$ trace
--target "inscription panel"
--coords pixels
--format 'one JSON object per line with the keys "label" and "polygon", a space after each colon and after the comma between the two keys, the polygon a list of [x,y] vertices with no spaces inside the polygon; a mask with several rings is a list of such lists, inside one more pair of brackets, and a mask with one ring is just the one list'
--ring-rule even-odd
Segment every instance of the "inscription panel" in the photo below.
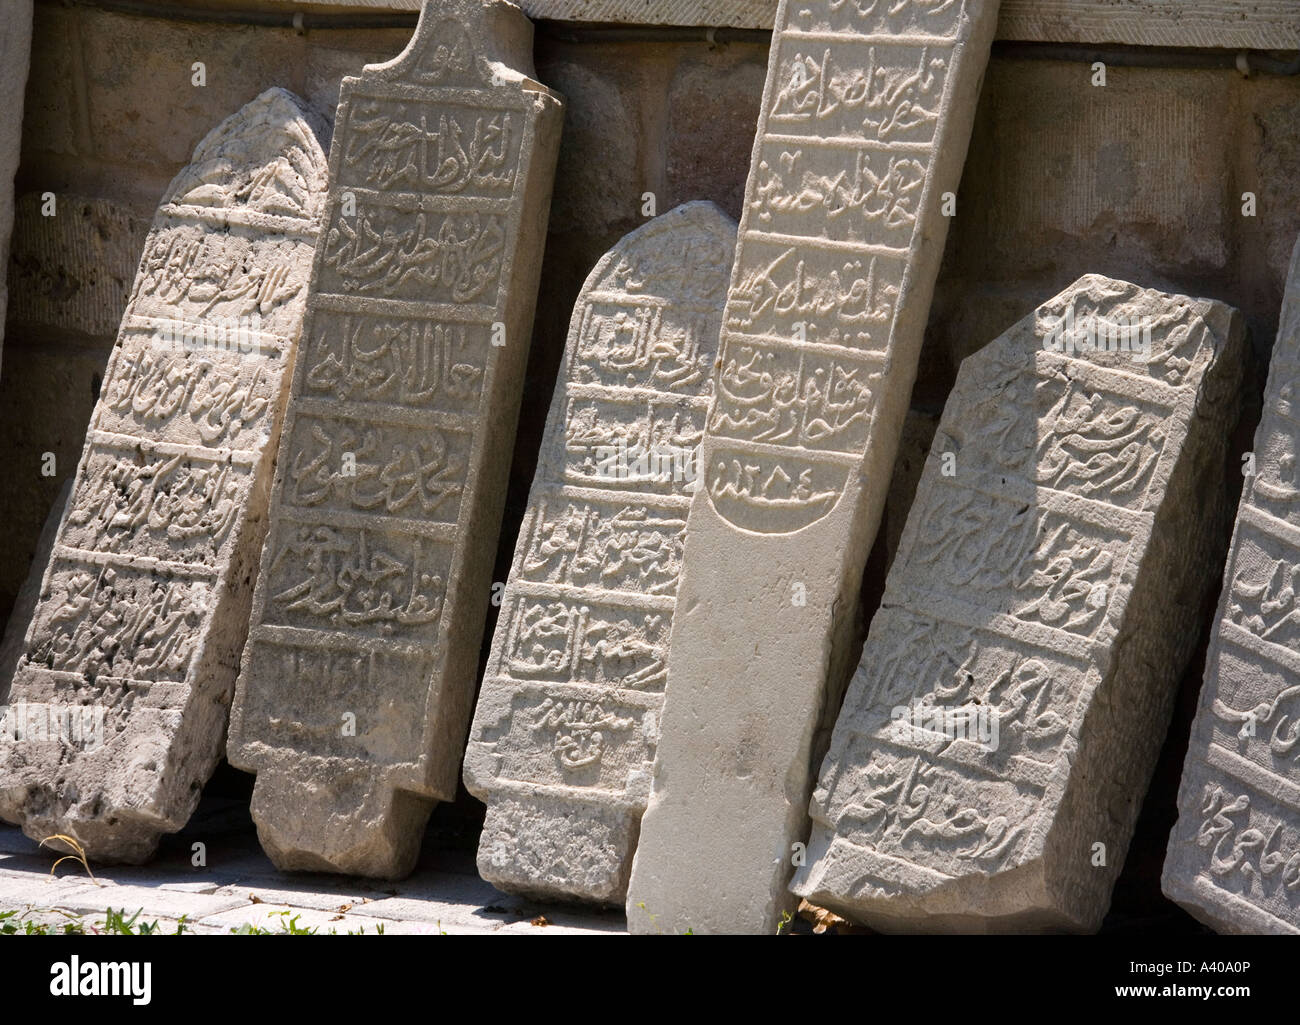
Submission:
{"label": "inscription panel", "polygon": [[481,400],[490,330],[486,325],[361,314],[318,319],[303,346],[307,367],[302,396],[340,401],[432,409],[467,414],[477,409]]}
{"label": "inscription panel", "polygon": [[299,524],[293,514],[285,513],[266,561],[266,603],[261,621],[269,626],[282,625],[308,630],[325,630],[434,645],[446,598],[447,576],[452,556],[450,544],[375,528],[330,526],[319,522]]}
{"label": "inscription panel", "polygon": [[365,513],[455,525],[466,489],[473,439],[469,422],[457,423],[456,428],[430,423],[410,425],[331,417],[325,412],[309,415],[304,411],[294,418],[285,446],[292,459],[283,471],[282,504],[301,510]]}

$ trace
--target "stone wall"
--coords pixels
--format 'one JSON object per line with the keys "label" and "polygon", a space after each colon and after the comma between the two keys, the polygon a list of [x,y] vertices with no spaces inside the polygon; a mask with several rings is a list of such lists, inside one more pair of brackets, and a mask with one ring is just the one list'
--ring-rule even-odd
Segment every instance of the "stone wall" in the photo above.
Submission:
{"label": "stone wall", "polygon": [[[1256,354],[1267,355],[1276,327],[1288,257],[1300,226],[1300,78],[1178,66],[1179,55],[1147,51],[1146,67],[1124,67],[1116,53],[1103,88],[1092,85],[1092,51],[1041,59],[1029,48],[998,45],[990,62],[929,326],[897,483],[865,585],[868,616],[886,561],[883,553],[901,527],[919,459],[962,359],[1085,272],[1095,272],[1157,288],[1221,299],[1244,311]],[[0,454],[7,482],[0,500],[0,615],[6,617],[27,570],[45,514],[75,463],[150,217],[163,190],[207,130],[271,85],[286,86],[331,122],[342,76],[401,51],[408,29],[292,29],[169,20],[38,1],[24,124],[0,398]],[[659,214],[684,201],[710,198],[738,217],[766,67],[767,48],[761,37],[717,44],[647,27],[612,35],[543,21],[536,36],[537,78],[566,95],[568,105],[530,364],[496,578],[504,580],[574,299],[593,263],[625,233],[643,222],[648,192]],[[56,216],[41,215],[44,193],[56,195]],[[1256,196],[1256,216],[1241,213],[1246,191]],[[42,476],[43,454],[54,453],[55,475]],[[192,84],[196,60],[203,62],[206,85]],[[1158,872],[1164,832],[1151,854]],[[1194,697],[1199,666],[1187,678]]]}

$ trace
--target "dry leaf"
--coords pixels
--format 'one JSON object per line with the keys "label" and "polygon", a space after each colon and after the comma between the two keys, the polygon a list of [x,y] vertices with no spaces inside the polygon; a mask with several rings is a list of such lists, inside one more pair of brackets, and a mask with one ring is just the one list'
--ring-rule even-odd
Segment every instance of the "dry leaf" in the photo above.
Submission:
{"label": "dry leaf", "polygon": [[801,917],[813,924],[813,934],[822,934],[832,928],[848,927],[849,923],[845,919],[826,909],[813,905],[805,899],[800,902],[798,913]]}

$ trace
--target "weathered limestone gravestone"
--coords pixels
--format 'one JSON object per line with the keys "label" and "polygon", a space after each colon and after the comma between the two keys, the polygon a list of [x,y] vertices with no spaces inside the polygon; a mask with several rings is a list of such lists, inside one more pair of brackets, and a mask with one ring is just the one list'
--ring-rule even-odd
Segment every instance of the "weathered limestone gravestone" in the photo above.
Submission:
{"label": "weathered limestone gravestone", "polygon": [[37,840],[58,832],[74,835],[97,860],[145,861],[163,834],[183,827],[221,754],[226,715],[248,622],[250,587],[265,531],[273,452],[304,310],[307,279],[325,193],[325,157],[295,97],[272,88],[217,127],[198,145],[193,160],[173,181],[158,210],[88,432],[71,499],[48,564],[8,700],[48,726],[103,713],[103,742],[68,742],[34,723],[26,737],[0,736],[0,814]]}
{"label": "weathered limestone gravestone", "polygon": [[0,343],[3,339],[8,292],[6,281],[9,259],[9,244],[14,221],[14,177],[19,164],[22,130],[22,116],[30,59],[33,5],[32,0],[10,0],[4,13],[4,23],[0,31],[0,100],[3,104],[4,115],[0,122]]}
{"label": "weathered limestone gravestone", "polygon": [[409,47],[395,59],[343,81],[333,141],[326,224],[312,274],[303,357],[295,373],[272,497],[272,518],[232,715],[229,758],[235,766],[258,773],[252,808],[263,847],[279,867],[395,878],[411,871],[433,802],[453,798],[471,703],[534,308],[562,111],[561,98],[532,79],[532,25],[516,7],[501,0],[429,0]]}
{"label": "weathered limestone gravestone", "polygon": [[1179,818],[1169,840],[1162,882],[1163,892],[1216,931],[1234,933],[1300,933],[1300,731],[1296,726],[1300,687],[1300,393],[1300,247],[1293,253],[1265,395],[1263,414],[1253,441],[1254,472],[1247,475],[1229,554],[1203,684],[1179,791]]}
{"label": "weathered limestone gravestone", "polygon": [[857,591],[889,484],[946,233],[943,194],[957,188],[997,13],[997,0],[924,0],[859,7],[823,0],[780,5],[724,323],[716,391],[701,452],[706,484],[692,503],[672,637],[668,687],[652,790],[633,867],[627,906],[632,931],[771,931],[788,905],[791,844],[805,837],[816,733],[829,689],[841,687]]}
{"label": "weathered limestone gravestone", "polygon": [[696,487],[698,443],[704,427],[737,226],[712,203],[694,202],[677,208],[627,235],[600,260],[585,282],[573,312],[559,384],[553,396],[538,463],[465,759],[465,784],[490,805],[477,857],[482,877],[503,889],[545,896],[621,903],[648,791],[667,670],[668,644],[690,494]]}
{"label": "weathered limestone gravestone", "polygon": [[1240,314],[1218,302],[1170,295],[1098,276],[1085,276],[963,363],[947,404],[877,613],[841,712],[812,802],[813,834],[792,889],[812,902],[887,931],[1093,930],[1101,924],[1172,712],[1173,693],[1197,641],[1197,616],[1218,564],[1227,512],[1221,496],[1227,445],[1240,405],[1245,328]]}

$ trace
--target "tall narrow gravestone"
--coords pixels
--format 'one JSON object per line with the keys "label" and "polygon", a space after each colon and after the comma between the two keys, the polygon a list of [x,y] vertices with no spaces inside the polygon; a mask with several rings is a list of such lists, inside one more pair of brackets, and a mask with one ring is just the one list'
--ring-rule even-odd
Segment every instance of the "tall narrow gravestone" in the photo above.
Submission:
{"label": "tall narrow gravestone", "polygon": [[880,516],[917,366],[922,337],[996,19],[997,0],[920,0],[862,5],[782,0],[778,13],[722,335],[716,390],[701,455],[705,487],[693,498],[671,642],[668,686],[653,784],[632,873],[627,907],[632,931],[771,931],[786,904],[792,844],[805,838],[816,734],[830,690],[842,687],[857,591]]}
{"label": "tall narrow gravestone", "polygon": [[37,840],[58,833],[73,835],[96,860],[142,861],[151,855],[161,835],[184,826],[221,754],[226,716],[248,622],[251,584],[265,531],[272,458],[304,311],[307,280],[325,194],[325,157],[294,96],[272,88],[214,129],[172,183],[157,212],[90,425],[67,512],[60,526],[9,694],[10,724],[0,735],[0,814]]}
{"label": "tall narrow gravestone", "polygon": [[235,766],[258,773],[252,807],[263,847],[279,867],[393,877],[410,872],[434,801],[453,798],[470,711],[536,295],[562,111],[561,98],[531,79],[532,25],[515,6],[500,0],[427,0],[411,43],[399,57],[343,81],[332,149],[326,222],[312,275],[303,356],[295,373],[271,502],[272,518],[232,715],[229,758]]}
{"label": "tall narrow gravestone", "polygon": [[545,896],[621,902],[649,786],[666,675],[669,638],[690,493],[696,488],[698,446],[711,392],[719,329],[735,241],[735,224],[710,202],[681,206],[624,237],[592,270],[575,304],[559,384],[553,396],[534,483],[505,593],[465,761],[466,786],[490,805],[477,857],[482,877],[504,889]]}
{"label": "tall narrow gravestone", "polygon": [[1168,295],[1099,276],[1085,276],[963,363],[948,401],[877,613],[839,717],[812,803],[813,833],[792,889],[812,902],[886,931],[1095,930],[1105,913],[1171,716],[1174,691],[1197,642],[1199,613],[1222,553],[1227,504],[1222,497],[1227,445],[1240,405],[1245,328],[1240,314],[1218,302]]}
{"label": "tall narrow gravestone", "polygon": [[1264,401],[1264,410],[1245,469],[1247,474],[1206,663],[1206,672],[1179,792],[1179,818],[1169,841],[1162,882],[1164,893],[1218,931],[1236,933],[1300,933],[1300,567],[1300,247],[1293,254]]}

